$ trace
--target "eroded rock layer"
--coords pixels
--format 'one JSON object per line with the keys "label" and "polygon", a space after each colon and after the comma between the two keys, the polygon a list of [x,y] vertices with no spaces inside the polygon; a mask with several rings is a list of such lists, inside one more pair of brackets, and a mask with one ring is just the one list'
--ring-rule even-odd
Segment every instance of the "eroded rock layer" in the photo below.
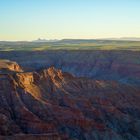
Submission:
{"label": "eroded rock layer", "polygon": [[140,140],[140,88],[137,86],[133,86],[117,83],[119,82],[113,81],[98,80],[76,77],[70,74],[54,68],[55,67],[50,67],[50,68],[32,72],[23,72],[19,65],[18,67],[20,71],[15,70],[15,72],[10,73],[1,73],[0,76],[0,135],[6,136],[9,135],[14,135],[37,134],[42,135],[46,134],[59,135],[58,139],[68,139],[91,140]]}
{"label": "eroded rock layer", "polygon": [[54,67],[60,69],[63,71],[71,73],[79,77],[79,76],[102,80],[113,80],[118,81],[122,83],[129,84],[140,85],[140,51],[119,51],[107,50],[109,51],[99,50],[73,50],[69,51],[63,50],[50,50],[46,51],[33,51],[29,52],[25,51],[18,51],[0,52],[0,58],[6,59],[10,58],[9,59],[17,62],[22,66],[25,71],[35,71],[33,70],[48,68],[52,66],[56,66]]}

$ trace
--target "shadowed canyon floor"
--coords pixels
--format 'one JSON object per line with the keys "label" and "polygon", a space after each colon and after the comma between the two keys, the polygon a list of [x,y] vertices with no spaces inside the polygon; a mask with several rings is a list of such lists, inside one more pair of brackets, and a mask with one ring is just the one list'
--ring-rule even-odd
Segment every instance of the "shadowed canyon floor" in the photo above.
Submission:
{"label": "shadowed canyon floor", "polygon": [[[99,80],[92,78],[76,76],[67,72],[63,72],[59,69],[52,67],[35,69],[35,66],[31,71],[31,67],[25,70],[25,65],[22,64],[23,69],[15,62],[5,60],[1,60],[0,63],[0,131],[1,139],[24,139],[24,134],[27,139],[34,139],[34,135],[39,135],[38,139],[46,140],[47,139],[67,139],[90,140],[140,140],[140,87],[136,84],[121,83],[117,80]],[[139,78],[139,63],[137,66],[137,71],[136,75],[133,73],[134,67],[131,68],[132,77],[135,79],[136,76]],[[95,66],[101,66],[98,59]],[[48,136],[44,136],[47,134],[52,135],[52,137]],[[10,137],[3,137],[1,136],[8,136]],[[13,137],[9,136],[13,135]]]}

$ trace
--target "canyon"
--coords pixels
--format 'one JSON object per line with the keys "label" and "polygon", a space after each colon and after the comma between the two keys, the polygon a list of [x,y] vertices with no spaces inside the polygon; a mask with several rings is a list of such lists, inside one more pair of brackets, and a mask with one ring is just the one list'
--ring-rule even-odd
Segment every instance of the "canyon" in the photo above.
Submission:
{"label": "canyon", "polygon": [[[26,53],[26,57],[21,57],[25,53],[23,52],[16,54],[9,52],[0,54],[1,58],[4,58],[8,54],[12,61],[6,60],[0,60],[0,139],[5,139],[35,139],[40,140],[52,139],[56,140],[63,139],[68,139],[87,140],[91,139],[96,140],[136,140],[140,139],[140,104],[139,69],[139,53],[135,52],[130,53],[131,57],[127,55],[127,59],[122,59],[126,57],[125,53],[119,57],[122,52],[118,52],[117,57],[111,52],[106,52],[98,53],[98,51],[91,55],[84,52],[85,58],[81,52],[73,52],[73,56],[70,56],[71,52],[60,51],[62,52],[34,52]],[[38,56],[42,56],[37,59],[33,58]],[[121,78],[125,79],[124,81],[120,80]],[[97,72],[93,73],[96,68]],[[98,78],[98,74],[102,76]],[[95,63],[93,58],[96,58]],[[16,59],[16,62],[12,62]]]}
{"label": "canyon", "polygon": [[140,52],[138,51],[129,51],[125,50],[125,51],[110,50],[106,51],[94,50],[62,50],[50,50],[46,51],[12,51],[0,52],[0,58],[3,59],[8,59],[16,62],[21,66],[24,71],[35,71],[41,69],[48,68],[52,66],[53,66],[58,69],[60,69],[64,72],[68,72],[76,76],[77,77],[86,77],[91,79],[106,80],[114,80],[122,83],[139,86],[140,84]]}

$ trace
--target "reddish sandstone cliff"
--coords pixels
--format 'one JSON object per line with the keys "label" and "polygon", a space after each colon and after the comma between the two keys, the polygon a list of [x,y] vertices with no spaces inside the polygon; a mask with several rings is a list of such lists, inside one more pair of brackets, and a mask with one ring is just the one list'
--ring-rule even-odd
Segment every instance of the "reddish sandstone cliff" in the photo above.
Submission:
{"label": "reddish sandstone cliff", "polygon": [[19,65],[15,62],[7,60],[0,60],[0,71],[1,73],[3,69],[3,72],[6,72],[6,69],[8,71],[21,72],[23,71]]}
{"label": "reddish sandstone cliff", "polygon": [[83,139],[108,140],[108,139],[112,140],[116,139],[117,140],[125,139],[129,140],[138,139],[140,138],[140,133],[139,129],[140,123],[139,119],[140,117],[140,89],[136,87],[120,84],[114,81],[101,81],[93,80],[85,78],[78,78],[68,73],[64,73],[60,70],[55,69],[54,67],[50,67],[49,69],[45,69],[40,71],[32,72],[19,72],[7,74],[0,75],[0,135],[30,134],[56,134],[65,137],[65,139],[72,138]]}

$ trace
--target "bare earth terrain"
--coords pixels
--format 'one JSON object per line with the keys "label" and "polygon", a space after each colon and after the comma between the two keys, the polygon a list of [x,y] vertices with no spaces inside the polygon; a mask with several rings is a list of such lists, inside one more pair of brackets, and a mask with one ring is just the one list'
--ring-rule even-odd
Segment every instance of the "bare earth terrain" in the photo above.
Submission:
{"label": "bare earth terrain", "polygon": [[[140,51],[136,50],[105,50],[107,49],[97,50],[90,49],[86,50],[80,49],[76,50],[74,49],[66,50],[68,49],[48,50],[22,50],[4,51],[4,49],[0,52],[0,132],[0,140],[17,140],[21,139],[32,140],[58,140],[62,139],[85,140],[140,140]],[[69,42],[72,40],[65,40],[67,44],[70,43],[69,46],[75,44],[79,44],[79,42]],[[16,43],[8,46],[14,48],[13,45],[21,46]],[[83,42],[89,44],[94,42]],[[80,41],[80,45],[84,43]],[[132,44],[135,42],[130,42],[128,43]],[[118,44],[123,42],[117,42]]]}

